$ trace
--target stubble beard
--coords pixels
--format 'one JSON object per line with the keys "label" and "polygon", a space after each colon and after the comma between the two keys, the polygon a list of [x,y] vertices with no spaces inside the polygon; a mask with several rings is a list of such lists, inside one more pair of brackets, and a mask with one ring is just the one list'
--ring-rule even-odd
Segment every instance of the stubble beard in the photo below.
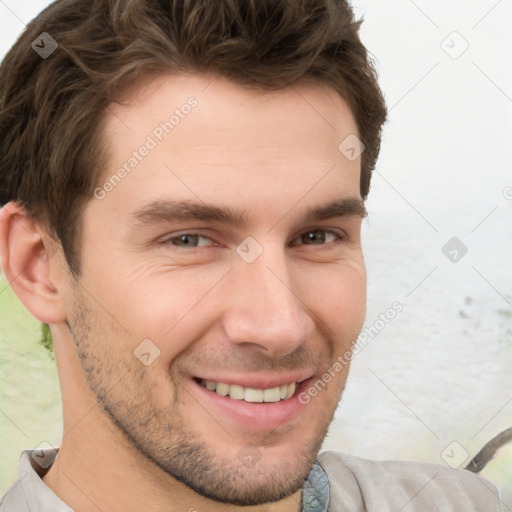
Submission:
{"label": "stubble beard", "polygon": [[[68,326],[76,347],[76,352],[85,375],[87,383],[96,399],[97,404],[133,448],[148,461],[165,473],[207,499],[239,506],[259,505],[279,501],[299,491],[303,486],[317,456],[334,415],[335,407],[318,430],[317,435],[296,448],[293,464],[262,458],[253,465],[239,458],[224,458],[215,453],[192,428],[188,428],[178,406],[178,391],[181,384],[170,376],[174,391],[171,406],[158,408],[153,398],[144,367],[133,355],[129,349],[113,355],[108,351],[108,339],[92,346],[91,339],[101,336],[100,332],[94,333],[90,319],[96,318],[91,314],[81,293],[76,293],[74,312]],[[110,340],[122,339],[123,331],[117,330],[118,337],[111,336]],[[343,391],[339,391],[338,401]]]}

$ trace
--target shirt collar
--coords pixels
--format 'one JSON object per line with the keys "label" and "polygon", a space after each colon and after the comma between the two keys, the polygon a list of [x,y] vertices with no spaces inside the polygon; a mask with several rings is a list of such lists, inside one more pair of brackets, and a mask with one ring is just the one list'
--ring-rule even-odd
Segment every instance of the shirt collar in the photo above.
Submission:
{"label": "shirt collar", "polygon": [[30,512],[41,512],[50,510],[53,512],[73,512],[73,510],[69,507],[44,483],[42,479],[57,456],[57,450],[50,448],[38,448],[34,450],[24,450],[20,457],[18,477],[26,501]]}

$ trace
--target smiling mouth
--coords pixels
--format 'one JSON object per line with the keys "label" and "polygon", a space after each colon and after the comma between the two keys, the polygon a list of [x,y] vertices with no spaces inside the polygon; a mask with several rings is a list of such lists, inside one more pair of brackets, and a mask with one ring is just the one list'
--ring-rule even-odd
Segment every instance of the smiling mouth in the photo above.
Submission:
{"label": "smiling mouth", "polygon": [[194,379],[203,387],[222,396],[237,400],[242,400],[251,403],[273,403],[286,400],[293,396],[299,383],[294,382],[266,389],[251,388],[235,384],[229,384],[201,379]]}

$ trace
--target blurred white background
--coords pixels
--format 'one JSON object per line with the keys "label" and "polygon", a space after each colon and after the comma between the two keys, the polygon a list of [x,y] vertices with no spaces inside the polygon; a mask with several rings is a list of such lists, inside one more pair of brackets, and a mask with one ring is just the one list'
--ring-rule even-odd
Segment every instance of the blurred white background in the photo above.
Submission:
{"label": "blurred white background", "polygon": [[[370,458],[418,459],[464,466],[485,442],[512,424],[512,342],[511,338],[512,266],[512,74],[510,59],[512,44],[512,4],[510,0],[451,1],[432,0],[359,0],[352,2],[358,17],[365,16],[360,36],[374,58],[389,108],[382,149],[368,202],[369,219],[364,228],[365,250],[368,272],[368,303],[367,326],[372,326],[398,300],[405,309],[379,331],[355,359],[347,387],[325,446]],[[61,425],[57,386],[52,362],[46,359],[43,349],[40,362],[25,360],[24,382],[31,378],[30,396],[19,396],[14,378],[1,379],[6,391],[2,397],[0,483],[3,492],[15,475],[20,449],[36,447],[42,440],[58,445]],[[0,0],[0,58],[6,53],[28,21],[50,2],[39,0]],[[483,474],[503,489],[503,511],[512,510],[512,447],[506,447]],[[457,240],[443,252],[444,245],[455,236]]]}

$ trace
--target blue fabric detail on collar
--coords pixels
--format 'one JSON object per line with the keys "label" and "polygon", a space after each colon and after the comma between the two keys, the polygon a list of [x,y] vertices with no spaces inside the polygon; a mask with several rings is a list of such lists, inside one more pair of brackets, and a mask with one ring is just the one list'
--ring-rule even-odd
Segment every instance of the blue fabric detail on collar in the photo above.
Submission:
{"label": "blue fabric detail on collar", "polygon": [[315,462],[311,471],[307,478],[302,491],[302,512],[328,512],[329,501],[330,499],[328,478],[321,465],[317,462]]}

